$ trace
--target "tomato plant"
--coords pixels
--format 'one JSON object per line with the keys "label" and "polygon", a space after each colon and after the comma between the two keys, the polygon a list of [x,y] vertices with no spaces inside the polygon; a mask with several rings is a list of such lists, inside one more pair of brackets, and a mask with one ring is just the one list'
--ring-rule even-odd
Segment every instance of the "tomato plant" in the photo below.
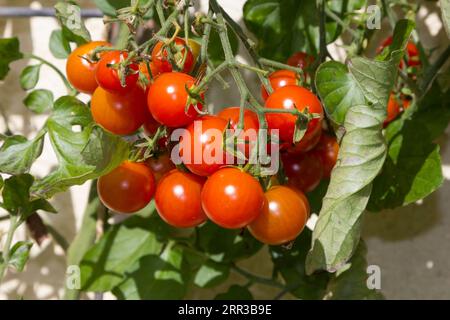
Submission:
{"label": "tomato plant", "polygon": [[[444,180],[438,141],[450,121],[448,81],[449,44],[430,49],[414,22],[408,18],[417,15],[421,6],[413,2],[395,1],[378,3],[381,30],[369,28],[369,1],[325,1],[246,0],[242,11],[244,28],[215,0],[208,0],[208,9],[197,13],[199,6],[191,0],[117,1],[95,1],[105,17],[108,41],[93,41],[81,15],[86,13],[73,1],[57,1],[54,12],[61,26],[51,33],[49,48],[56,59],[64,59],[66,74],[45,57],[21,51],[31,46],[21,45],[17,37],[0,39],[0,80],[10,87],[17,83],[27,92],[23,103],[32,119],[39,117],[37,131],[35,122],[20,133],[16,112],[11,118],[5,107],[0,135],[0,192],[1,228],[0,283],[10,269],[23,272],[33,244],[42,244],[39,229],[65,254],[68,269],[60,283],[71,283],[70,267],[77,267],[77,286],[63,287],[65,299],[80,299],[86,293],[110,293],[118,299],[180,299],[197,297],[197,287],[210,299],[247,299],[273,297],[269,290],[254,291],[255,283],[277,291],[273,298],[326,299],[382,299],[381,291],[370,289],[363,229],[373,219],[364,219],[365,212],[399,208],[422,201],[440,187]],[[83,183],[90,188],[86,209],[73,241],[43,214],[67,211],[55,195]],[[65,94],[39,81],[42,67],[55,74],[67,90]],[[27,60],[17,82],[7,73],[20,59]],[[444,27],[449,30],[449,7],[441,4]],[[259,267],[245,269],[240,261],[253,257]],[[49,158],[58,161],[44,173],[39,170]],[[227,291],[216,294],[218,285],[227,286]],[[21,226],[29,232],[15,233]],[[12,93],[4,91],[5,102]],[[73,195],[85,188],[71,189]]]}

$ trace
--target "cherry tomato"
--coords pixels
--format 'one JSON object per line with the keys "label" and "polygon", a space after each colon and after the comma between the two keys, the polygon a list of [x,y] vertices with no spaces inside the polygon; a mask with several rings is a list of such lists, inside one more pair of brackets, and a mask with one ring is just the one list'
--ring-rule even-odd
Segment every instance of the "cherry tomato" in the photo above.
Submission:
{"label": "cherry tomato", "polygon": [[[315,118],[310,121],[306,132],[303,138],[307,143],[303,142],[301,148],[297,148],[296,152],[306,151],[312,148],[311,141],[314,141],[313,137],[318,134],[317,131],[320,131],[322,119],[323,119],[323,109],[319,100],[315,95],[304,87],[294,86],[286,86],[275,91],[270,95],[265,104],[265,108],[285,110],[292,110],[295,108],[300,111],[304,111],[307,106],[310,113],[315,113],[320,115],[320,118]],[[295,115],[287,113],[267,113],[266,117],[269,129],[278,129],[279,131],[280,143],[293,144],[293,140],[295,125],[297,118]]]}
{"label": "cherry tomato", "polygon": [[[420,56],[420,55],[419,51],[417,47],[413,42],[409,41],[407,44],[406,49],[406,57],[407,65],[410,67],[416,67],[421,65]],[[384,48],[388,47],[392,44],[393,38],[391,35],[390,37],[386,38],[378,49],[378,52],[382,52]],[[403,60],[401,60],[400,64],[400,68],[403,68]]]}
{"label": "cherry tomato", "polygon": [[223,133],[227,125],[227,121],[217,116],[204,116],[190,124],[186,129],[181,138],[180,145],[180,156],[185,166],[192,172],[201,176],[206,176],[210,175],[226,164],[226,154],[223,148]]}
{"label": "cherry tomato", "polygon": [[98,86],[95,77],[95,72],[96,62],[90,62],[90,55],[96,47],[107,46],[111,46],[110,43],[103,41],[94,41],[80,46],[73,51],[68,57],[66,65],[66,70],[67,78],[74,88],[83,93],[92,94]]}
{"label": "cherry tomato", "polygon": [[329,178],[332,170],[335,165],[336,164],[339,150],[339,146],[335,137],[331,136],[327,134],[323,133],[320,138],[319,142],[314,150],[314,152],[318,154],[322,161],[323,167],[323,178]]}
{"label": "cherry tomato", "polygon": [[311,150],[315,147],[316,147],[320,140],[320,138],[322,134],[322,130],[321,126],[316,126],[310,134],[304,136],[299,142],[294,145],[285,145],[285,149],[290,153],[297,154],[307,152]]}
{"label": "cherry tomato", "polygon": [[154,175],[156,183],[157,182],[159,182],[164,175],[168,172],[176,168],[173,162],[172,162],[168,153],[162,153],[150,158],[145,161],[146,165],[150,167]]}
{"label": "cherry tomato", "polygon": [[387,107],[387,116],[385,122],[384,120],[384,124],[385,126],[396,118],[400,113],[400,106],[396,97],[394,94],[391,94],[389,98],[388,104]]}
{"label": "cherry tomato", "polygon": [[211,175],[206,182],[202,191],[202,206],[207,216],[215,223],[225,228],[235,229],[244,227],[257,218],[261,213],[264,202],[264,192],[258,181],[250,175],[236,168],[223,168]]}
{"label": "cherry tomato", "polygon": [[130,213],[135,212],[145,207],[151,200],[155,192],[155,180],[152,172],[145,164],[126,161],[109,173],[99,178],[97,184],[97,188],[100,199],[105,206],[114,211],[122,213]]}
{"label": "cherry tomato", "polygon": [[304,70],[308,68],[314,61],[314,57],[304,52],[295,52],[291,57],[288,58],[287,63],[289,65],[295,67],[300,68]]}
{"label": "cherry tomato", "polygon": [[178,170],[172,170],[163,177],[158,184],[155,196],[155,204],[157,211],[163,220],[173,226],[183,228],[196,226],[204,222],[207,218],[203,211],[201,203],[201,191],[204,183],[204,179],[193,174],[182,172]]}
{"label": "cherry tomato", "polygon": [[99,87],[95,91],[91,101],[91,112],[95,121],[104,128],[112,133],[119,135],[125,135],[132,134],[145,122],[148,111],[146,110],[145,95],[143,91],[140,87],[136,86],[129,94],[112,94]]}
{"label": "cherry tomato", "polygon": [[[240,151],[244,153],[247,159],[248,159],[250,155],[250,151],[254,147],[257,140],[259,127],[259,123],[258,118],[256,114],[250,110],[244,110],[244,125],[243,132],[239,135],[238,139],[242,139],[246,143],[242,142],[243,143],[238,142],[237,147]],[[218,116],[230,122],[232,129],[236,130],[238,126],[240,114],[240,107],[229,107],[221,110],[218,114]]]}
{"label": "cherry tomato", "polygon": [[[156,121],[150,113],[146,107],[146,115],[144,125],[143,123],[143,128],[146,135],[150,137],[153,137],[156,133],[161,124]],[[167,146],[168,142],[168,138],[166,138],[170,136],[170,130],[167,130],[167,135],[162,137],[158,140],[158,144],[159,148],[163,149]]]}
{"label": "cherry tomato", "polygon": [[[173,53],[176,64],[181,68],[182,66],[182,72],[187,73],[191,71],[194,64],[194,57],[190,49],[186,47],[185,41],[181,38],[177,37],[173,44],[178,52]],[[155,46],[152,51],[151,57],[157,69],[161,73],[172,72],[172,65],[168,59],[168,54],[167,50],[169,50],[168,46],[164,46],[164,43],[160,41]]]}
{"label": "cherry tomato", "polygon": [[139,65],[139,71],[147,78],[148,82],[147,87],[149,87],[152,82],[153,84],[154,79],[160,74],[158,70],[153,62],[149,62],[148,65],[149,63],[150,70],[152,77],[150,77],[149,71],[146,62],[141,62]]}
{"label": "cherry tomato", "polygon": [[115,93],[127,93],[134,89],[139,76],[138,69],[139,71],[139,66],[133,63],[127,66],[125,81],[125,86],[122,86],[119,75],[118,64],[124,61],[128,56],[128,52],[114,51],[109,51],[104,54],[97,64],[95,71],[95,75],[98,85],[108,92]]}
{"label": "cherry tomato", "polygon": [[288,179],[288,185],[292,186],[304,192],[309,192],[315,189],[318,185],[323,176],[323,165],[320,156],[314,152],[309,152],[307,153],[295,155],[286,153],[282,154],[281,158],[285,174]]}
{"label": "cherry tomato", "polygon": [[286,186],[274,186],[265,193],[265,202],[262,212],[253,222],[248,225],[248,229],[255,238],[264,243],[270,245],[280,245],[292,241],[301,233],[304,228],[309,215],[309,205],[305,195],[301,196],[299,191]]}
{"label": "cherry tomato", "polygon": [[[279,70],[274,72],[269,75],[269,80],[273,90],[274,91],[282,87],[290,85],[299,85],[300,81],[298,74],[293,71],[289,70]],[[266,90],[264,86],[262,84],[261,88],[261,92],[262,98],[266,101],[269,95]]]}
{"label": "cherry tomato", "polygon": [[[154,118],[160,123],[170,127],[182,127],[191,123],[199,115],[192,104],[189,107],[187,113],[185,111],[188,95],[186,87],[190,87],[194,84],[195,80],[194,78],[186,74],[173,72],[174,73],[165,73],[158,76],[148,90],[147,100],[149,109]],[[202,110],[202,106],[199,102],[197,105],[198,110]]]}

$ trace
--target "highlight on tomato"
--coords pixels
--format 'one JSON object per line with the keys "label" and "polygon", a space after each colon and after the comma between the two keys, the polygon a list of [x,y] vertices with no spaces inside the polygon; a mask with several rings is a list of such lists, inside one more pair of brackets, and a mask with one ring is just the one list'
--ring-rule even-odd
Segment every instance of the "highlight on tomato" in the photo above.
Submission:
{"label": "highlight on tomato", "polygon": [[126,161],[109,173],[99,178],[97,182],[97,188],[100,199],[105,206],[111,210],[121,213],[132,213],[143,209],[151,200],[155,192],[155,180],[152,171],[146,164]]}

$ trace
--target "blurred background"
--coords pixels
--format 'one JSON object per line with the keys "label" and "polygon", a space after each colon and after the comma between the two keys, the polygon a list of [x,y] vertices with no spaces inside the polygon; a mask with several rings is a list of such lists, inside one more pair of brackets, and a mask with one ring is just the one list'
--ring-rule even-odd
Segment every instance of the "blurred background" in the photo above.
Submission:
{"label": "blurred background", "polygon": [[[450,299],[450,201],[450,148],[449,143],[450,126],[439,140],[443,163],[444,185],[436,192],[421,202],[403,208],[376,213],[366,213],[363,236],[368,246],[368,263],[381,267],[381,290],[387,299]],[[62,297],[66,264],[62,249],[49,238],[39,246],[33,245],[30,259],[23,273],[9,272],[4,282],[0,287],[0,299],[57,299]],[[7,127],[14,133],[32,137],[45,121],[47,115],[36,115],[27,110],[22,103],[26,93],[20,88],[18,80],[20,72],[30,61],[20,60],[12,64],[11,71],[4,82],[0,83],[0,110],[4,117],[0,119],[0,131],[4,132]],[[51,54],[48,47],[50,34],[59,25],[53,17],[35,17],[31,18],[0,18],[1,37],[19,37],[22,51],[44,57],[64,71],[66,61],[55,59]],[[88,194],[89,183],[81,186],[72,187],[68,192],[53,197],[52,203],[59,213],[55,215],[41,214],[42,218],[55,228],[69,241],[74,237],[80,225]],[[443,28],[437,1],[425,1],[416,18],[417,29],[425,49],[436,48],[436,55],[449,41]],[[237,93],[231,88],[224,94],[221,86],[211,88],[209,101],[216,109],[240,103]],[[43,154],[32,167],[32,173],[43,177],[58,163],[47,140]],[[243,261],[240,265],[258,274],[271,276],[268,253],[263,250],[249,260]],[[52,89],[56,98],[65,94],[65,87],[52,71],[44,66],[37,88]],[[224,291],[231,283],[245,281],[232,273],[228,282],[214,289],[194,289],[188,298],[211,298],[218,292]],[[21,6],[35,8],[52,7],[57,1],[0,0],[0,7]],[[101,18],[87,18],[86,24],[94,40],[106,39],[107,33]],[[242,23],[242,7],[246,0],[220,0],[219,2],[234,19]],[[256,299],[271,299],[276,293],[270,288],[255,284],[252,291]],[[330,45],[329,50],[335,59],[344,60],[344,51],[338,46],[343,43],[339,39],[336,44]],[[375,38],[381,41],[390,33],[389,25],[384,23]],[[15,234],[18,241],[30,236],[24,226]],[[93,1],[77,0],[82,8],[95,8]],[[255,93],[259,89],[259,84],[248,76]],[[207,0],[200,0],[197,8],[207,9]],[[7,222],[0,222],[0,234],[6,230]],[[105,295],[105,299],[114,297]]]}

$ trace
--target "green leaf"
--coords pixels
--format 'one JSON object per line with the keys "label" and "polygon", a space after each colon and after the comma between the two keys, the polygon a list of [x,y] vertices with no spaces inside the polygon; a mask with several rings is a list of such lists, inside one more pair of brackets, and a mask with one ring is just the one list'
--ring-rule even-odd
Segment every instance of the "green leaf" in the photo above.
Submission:
{"label": "green leaf", "polygon": [[246,287],[238,285],[231,285],[227,291],[223,293],[218,294],[214,299],[215,300],[252,300],[254,299],[250,291]]}
{"label": "green leaf", "polygon": [[16,243],[15,243],[10,252],[10,258],[8,264],[16,269],[17,271],[22,272],[29,257],[29,253],[31,248],[33,244],[32,242],[24,241],[20,241]]}
{"label": "green leaf", "polygon": [[[210,35],[208,46],[208,58],[211,63],[215,66],[217,66],[225,60],[225,57],[218,32],[213,28],[212,29]],[[239,46],[239,42],[237,37],[234,32],[232,32],[228,27],[228,34],[233,54],[237,54]]]}
{"label": "green leaf", "polygon": [[[313,55],[317,55],[319,47],[319,13],[316,5],[316,1],[298,0],[248,0],[244,6],[244,21],[247,27],[258,39],[258,50],[260,55],[264,57],[281,61],[285,61],[289,56],[298,51],[303,51]],[[329,43],[335,40],[339,34],[338,24],[331,20],[326,22],[326,41]]]}
{"label": "green leaf", "polygon": [[34,88],[38,82],[39,78],[40,69],[42,64],[37,64],[39,65],[33,65],[25,67],[22,71],[20,77],[20,83],[21,87],[25,90],[29,90]]}
{"label": "green leaf", "polygon": [[295,241],[292,248],[288,249],[280,246],[270,246],[270,253],[274,266],[274,270],[280,273],[287,285],[292,287],[290,292],[295,296],[301,299],[319,299],[324,296],[327,283],[329,278],[329,274],[325,273],[310,276],[306,275],[305,268],[305,261],[306,255],[311,243],[311,231],[305,228],[300,235]]}
{"label": "green leaf", "polygon": [[54,57],[60,59],[66,59],[69,55],[71,53],[71,49],[69,41],[65,38],[63,31],[59,29],[55,30],[53,30],[51,34],[49,44],[49,48]]}
{"label": "green leaf", "polygon": [[229,277],[230,266],[226,264],[218,263],[214,261],[209,259],[203,264],[197,272],[194,279],[194,283],[198,286],[202,288],[208,288],[213,287],[225,281]]}
{"label": "green leaf", "polygon": [[445,29],[447,33],[447,36],[450,40],[450,2],[445,0],[439,0],[442,14],[442,18]]}
{"label": "green leaf", "polygon": [[163,247],[163,243],[160,239],[169,232],[169,227],[155,215],[153,215],[149,218],[145,218],[138,216],[133,216],[121,224],[114,226],[104,234],[100,240],[86,253],[80,264],[81,272],[81,286],[84,291],[91,291],[104,292],[112,290],[114,287],[129,277],[129,270],[143,257],[151,254],[158,255]]}
{"label": "green leaf", "polygon": [[113,294],[120,299],[134,300],[141,299],[147,300],[152,299],[165,300],[172,299],[177,300],[181,299],[185,296],[190,276],[188,272],[189,268],[186,262],[183,249],[179,246],[174,245],[174,243],[169,243],[161,254],[151,254],[143,257],[135,263],[132,269],[128,272],[125,280],[113,290]]}
{"label": "green leaf", "polygon": [[[47,120],[46,127],[53,149],[56,154],[59,164],[56,170],[34,184],[32,189],[34,193],[44,197],[49,197],[58,192],[64,191],[70,186],[83,183],[88,180],[96,178],[108,172],[117,166],[128,157],[129,144],[120,137],[106,132],[94,124],[89,108],[83,103],[74,97],[64,96],[55,101],[52,114]],[[74,126],[80,126],[82,130],[75,130]]]}
{"label": "green leaf", "polygon": [[338,274],[334,274],[329,282],[325,296],[325,299],[330,300],[366,300],[383,299],[382,293],[375,289],[368,289],[367,282],[368,278],[366,257],[367,249],[363,241],[361,241],[354,255],[346,267],[346,270],[341,272]]}
{"label": "green leaf", "polygon": [[42,153],[44,139],[44,134],[40,133],[33,139],[28,141],[25,137],[19,135],[8,137],[0,148],[0,172],[15,175],[28,172],[30,169],[33,163]]}
{"label": "green leaf", "polygon": [[23,54],[20,51],[18,38],[2,38],[0,41],[0,80],[4,80],[10,69],[8,65],[12,62],[23,58]]}
{"label": "green leaf", "polygon": [[94,0],[95,5],[106,15],[113,17],[117,16],[116,10],[129,6],[130,6],[130,1],[128,0]]}
{"label": "green leaf", "polygon": [[[378,60],[372,61],[365,58],[356,57],[350,61],[348,71],[351,75],[348,79],[355,82],[354,88],[359,87],[367,103],[353,105],[353,99],[338,99],[347,103],[344,124],[345,132],[340,147],[337,163],[332,173],[330,182],[313,234],[313,244],[306,260],[306,270],[309,275],[317,270],[327,270],[333,273],[343,267],[356,249],[360,238],[362,214],[367,205],[372,188],[372,182],[381,170],[386,156],[386,149],[385,140],[382,134],[382,124],[386,116],[386,106],[395,80],[399,62],[402,56],[411,32],[414,26],[414,22],[407,20],[400,20],[397,24],[394,31],[394,41],[388,50],[388,54],[384,53]],[[322,99],[326,103],[326,97],[330,95],[330,90],[323,90],[323,83],[317,78],[316,86]],[[349,86],[344,83],[342,89],[337,86],[335,90],[340,90],[339,94],[343,97],[348,96]],[[343,80],[337,77],[337,81]]]}
{"label": "green leaf", "polygon": [[206,254],[213,260],[219,262],[230,262],[249,257],[255,254],[262,246],[262,244],[251,236],[246,229],[241,235],[241,230],[235,230],[225,229],[218,226],[211,222],[208,222],[197,228],[198,232],[197,247]]}
{"label": "green leaf", "polygon": [[38,90],[31,91],[26,97],[23,102],[27,108],[36,113],[40,114],[50,110],[53,104],[53,94],[50,90],[42,89],[36,89]]}
{"label": "green leaf", "polygon": [[3,204],[4,208],[14,215],[21,213],[27,214],[31,212],[31,207],[29,199],[30,198],[29,191],[34,179],[31,175],[27,174],[23,174],[21,175],[13,176],[5,180],[2,194],[3,198]]}
{"label": "green leaf", "polygon": [[58,1],[55,6],[56,16],[61,24],[64,38],[79,45],[91,41],[90,35],[83,22],[81,18],[81,10],[79,6],[75,2],[71,1]]}

